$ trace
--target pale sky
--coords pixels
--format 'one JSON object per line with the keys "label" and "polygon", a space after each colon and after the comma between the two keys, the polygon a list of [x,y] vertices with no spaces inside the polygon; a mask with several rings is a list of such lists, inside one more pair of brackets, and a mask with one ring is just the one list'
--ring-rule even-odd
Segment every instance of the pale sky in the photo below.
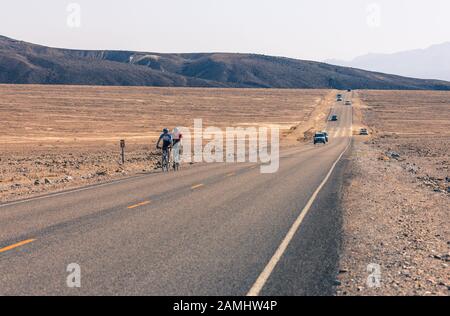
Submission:
{"label": "pale sky", "polygon": [[[158,52],[231,52],[256,53],[322,61],[328,58],[348,59],[371,52],[376,53],[388,53],[419,48],[450,41],[450,0],[226,0],[43,0],[18,0],[10,1],[2,0],[0,11],[0,35],[53,47],[88,49],[113,49]],[[80,9],[80,27],[72,27],[77,19],[67,7],[72,3],[78,4]]]}

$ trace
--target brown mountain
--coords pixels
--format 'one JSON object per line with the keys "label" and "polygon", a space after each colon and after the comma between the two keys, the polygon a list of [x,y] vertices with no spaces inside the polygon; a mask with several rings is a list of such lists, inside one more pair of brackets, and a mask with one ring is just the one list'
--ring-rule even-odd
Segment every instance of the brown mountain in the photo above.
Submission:
{"label": "brown mountain", "polygon": [[73,50],[45,47],[0,36],[0,83],[35,84],[63,84],[106,85],[202,87],[287,88],[386,89],[411,89],[450,90],[450,82],[434,80],[423,80],[372,72],[351,68],[330,65],[323,63],[262,55],[215,53],[177,54],[166,54],[124,51],[105,51]]}

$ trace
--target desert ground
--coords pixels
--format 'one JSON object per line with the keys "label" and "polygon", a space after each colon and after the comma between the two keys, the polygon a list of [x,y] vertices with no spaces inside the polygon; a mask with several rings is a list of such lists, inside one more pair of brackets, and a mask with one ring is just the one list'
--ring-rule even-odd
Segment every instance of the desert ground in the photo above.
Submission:
{"label": "desert ground", "polygon": [[[356,136],[350,161],[343,203],[344,215],[344,242],[340,269],[338,295],[449,295],[450,283],[450,206],[450,174],[449,170],[450,132],[450,92],[390,91],[358,91],[355,95],[355,127],[369,126],[371,137]],[[379,288],[368,286],[367,281],[370,273],[367,269],[369,264],[379,264],[381,281]]]}
{"label": "desert ground", "polygon": [[[203,119],[203,127],[213,126],[220,127],[278,126],[283,134],[283,144],[296,144],[309,137],[312,131],[324,125],[336,91],[320,90],[205,89],[120,87],[13,85],[0,85],[0,115],[2,123],[0,127],[0,202],[18,199],[38,194],[86,185],[141,173],[152,172],[158,167],[159,155],[155,148],[157,138],[164,127],[172,128],[178,126],[192,127],[194,119]],[[121,166],[119,143],[121,139],[126,140],[126,164]]]}
{"label": "desert ground", "polygon": [[[279,126],[282,132],[282,146],[299,146],[310,139],[312,132],[324,126],[337,91],[329,90],[201,89],[167,88],[103,87],[17,85],[0,85],[0,149],[0,203],[40,194],[102,182],[141,173],[155,172],[158,167],[159,154],[155,149],[156,140],[162,128],[180,126],[192,127],[194,119],[201,118],[204,126],[228,127]],[[343,242],[337,290],[337,295],[448,295],[450,284],[449,276],[450,246],[450,177],[449,168],[450,126],[450,92],[388,91],[354,91],[353,95],[354,113],[354,145],[350,154],[342,200],[343,216]],[[380,265],[380,287],[368,287],[368,264]],[[126,139],[126,164],[120,165],[119,139]],[[358,129],[367,126],[370,136],[358,136]]]}

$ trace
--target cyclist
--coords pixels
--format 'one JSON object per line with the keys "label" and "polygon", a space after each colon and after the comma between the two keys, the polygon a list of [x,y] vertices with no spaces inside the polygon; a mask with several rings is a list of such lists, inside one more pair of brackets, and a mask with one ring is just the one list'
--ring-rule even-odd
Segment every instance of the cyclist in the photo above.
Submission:
{"label": "cyclist", "polygon": [[174,170],[178,170],[180,165],[180,155],[181,145],[182,135],[178,128],[174,128],[173,133],[172,131],[173,143],[173,147],[172,145],[173,151],[173,166]]}
{"label": "cyclist", "polygon": [[[172,136],[167,128],[163,128],[163,133],[161,134],[157,143],[157,149],[162,149],[163,153],[163,160],[165,156],[167,160],[167,164],[169,164],[170,153],[169,152],[170,149],[173,144],[173,140]],[[162,140],[162,147],[160,147],[160,144]]]}

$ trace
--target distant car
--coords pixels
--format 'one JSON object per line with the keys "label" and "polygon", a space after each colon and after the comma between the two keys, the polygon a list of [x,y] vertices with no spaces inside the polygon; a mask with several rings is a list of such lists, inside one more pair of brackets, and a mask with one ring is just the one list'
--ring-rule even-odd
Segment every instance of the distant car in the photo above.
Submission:
{"label": "distant car", "polygon": [[365,128],[361,128],[360,131],[359,135],[369,135],[368,130]]}
{"label": "distant car", "polygon": [[345,105],[352,105],[352,102],[351,101],[347,101],[346,100]]}
{"label": "distant car", "polygon": [[328,137],[322,132],[316,132],[314,136],[314,145],[320,143],[325,144],[327,143],[327,139]]}
{"label": "distant car", "polygon": [[338,116],[336,115],[332,115],[331,120],[332,121],[338,121]]}
{"label": "distant car", "polygon": [[338,98],[337,100],[338,102],[342,102],[344,100],[342,98]]}

